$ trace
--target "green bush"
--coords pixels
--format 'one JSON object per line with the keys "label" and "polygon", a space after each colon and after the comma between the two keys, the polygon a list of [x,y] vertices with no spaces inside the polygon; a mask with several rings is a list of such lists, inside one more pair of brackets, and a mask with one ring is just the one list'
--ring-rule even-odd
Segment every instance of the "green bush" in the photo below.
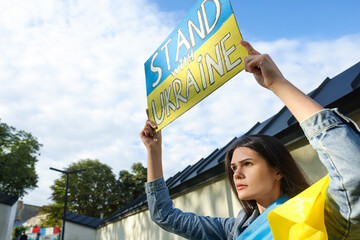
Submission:
{"label": "green bush", "polygon": [[12,236],[11,240],[17,240],[21,234],[22,232],[27,230],[27,227],[21,226],[17,226],[15,227],[14,227],[12,232]]}

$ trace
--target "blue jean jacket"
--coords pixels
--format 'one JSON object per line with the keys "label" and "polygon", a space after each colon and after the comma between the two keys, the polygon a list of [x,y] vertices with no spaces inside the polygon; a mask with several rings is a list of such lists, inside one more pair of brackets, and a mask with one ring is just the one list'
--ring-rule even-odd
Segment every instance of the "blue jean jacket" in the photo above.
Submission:
{"label": "blue jean jacket", "polygon": [[[328,170],[330,179],[328,191],[326,196],[325,213],[325,222],[327,229],[329,239],[360,239],[360,133],[355,123],[335,110],[330,110],[326,109],[315,114],[301,123],[301,126],[312,147],[317,151],[322,162]],[[199,216],[193,213],[185,213],[178,209],[173,207],[164,179],[160,178],[152,182],[146,183],[145,187],[150,214],[153,221],[167,231],[175,233],[188,239],[222,239],[235,240],[240,233],[260,214],[255,210],[249,218],[245,213],[242,209],[236,218],[219,218]]]}

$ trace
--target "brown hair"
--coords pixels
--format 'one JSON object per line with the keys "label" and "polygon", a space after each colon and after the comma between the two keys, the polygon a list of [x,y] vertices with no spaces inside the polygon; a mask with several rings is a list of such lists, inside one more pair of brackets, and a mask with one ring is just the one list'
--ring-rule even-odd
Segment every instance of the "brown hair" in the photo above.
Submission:
{"label": "brown hair", "polygon": [[252,149],[262,156],[270,167],[278,169],[282,175],[281,184],[282,191],[290,197],[293,197],[307,188],[310,184],[302,171],[286,148],[279,140],[274,137],[263,135],[246,135],[248,136],[243,136],[237,140],[231,148],[227,151],[225,159],[225,170],[229,180],[232,189],[247,215],[250,215],[257,207],[255,200],[239,200],[233,178],[233,172],[231,168],[231,159],[236,148],[245,147]]}

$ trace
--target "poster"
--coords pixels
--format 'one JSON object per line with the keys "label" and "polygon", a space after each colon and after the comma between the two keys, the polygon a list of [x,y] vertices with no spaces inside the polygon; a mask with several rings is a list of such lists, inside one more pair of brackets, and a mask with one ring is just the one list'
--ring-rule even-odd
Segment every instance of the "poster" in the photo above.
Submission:
{"label": "poster", "polygon": [[200,0],[193,7],[181,22],[165,40],[149,59],[145,62],[146,87],[149,118],[158,126],[157,131],[164,127],[195,105],[238,73],[244,69],[243,58],[249,55],[246,50],[240,43],[242,38],[229,0]]}

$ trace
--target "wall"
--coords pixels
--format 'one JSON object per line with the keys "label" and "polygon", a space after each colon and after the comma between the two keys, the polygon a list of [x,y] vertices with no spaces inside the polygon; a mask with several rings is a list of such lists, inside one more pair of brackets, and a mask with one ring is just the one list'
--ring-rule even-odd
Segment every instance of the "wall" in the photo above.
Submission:
{"label": "wall", "polygon": [[228,217],[232,217],[236,216],[240,208],[240,204],[236,200],[231,191],[231,188],[227,180],[224,175],[217,178],[209,181],[198,186],[188,191],[180,193],[180,194],[173,197],[174,206],[180,209],[185,212],[193,212],[199,215],[205,216]]}
{"label": "wall", "polygon": [[[236,201],[235,197],[231,193],[230,188],[223,175],[206,183],[193,188],[191,191],[186,191],[173,197],[174,206],[181,209],[183,211],[190,211],[199,215],[223,217],[236,216],[241,206]],[[130,239],[143,240],[154,239],[158,240],[185,239],[181,237],[167,232],[163,230],[151,221],[148,210],[138,213],[127,217],[121,220],[98,229],[96,239],[99,240],[111,240]]]}
{"label": "wall", "polygon": [[327,170],[323,164],[321,162],[318,157],[317,153],[311,146],[306,138],[303,138],[288,146],[287,147],[291,154],[303,171],[308,177],[312,184],[319,180],[324,176],[327,174]]}
{"label": "wall", "polygon": [[17,202],[12,206],[0,203],[0,211],[1,215],[0,220],[0,239],[8,240],[11,239],[11,235],[15,219],[16,211],[18,202]]}
{"label": "wall", "polygon": [[[69,240],[95,240],[96,238],[96,229],[95,229],[81,225],[66,221],[65,224],[65,234],[64,239]],[[60,238],[58,239],[61,239],[61,235]]]}

